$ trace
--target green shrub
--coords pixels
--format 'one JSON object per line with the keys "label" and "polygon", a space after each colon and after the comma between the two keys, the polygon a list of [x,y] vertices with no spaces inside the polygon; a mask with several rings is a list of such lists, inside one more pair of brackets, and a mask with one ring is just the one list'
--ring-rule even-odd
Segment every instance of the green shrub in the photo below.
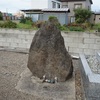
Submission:
{"label": "green shrub", "polygon": [[84,31],[84,29],[83,28],[78,26],[79,27],[71,26],[67,28],[71,31]]}
{"label": "green shrub", "polygon": [[17,26],[18,25],[14,22],[10,21],[7,21],[3,23],[3,27],[6,28],[16,28]]}
{"label": "green shrub", "polygon": [[3,17],[1,11],[0,14],[0,20],[3,20]]}
{"label": "green shrub", "polygon": [[58,21],[57,17],[53,16],[49,16],[49,21],[54,21],[58,22]]}
{"label": "green shrub", "polygon": [[50,16],[48,20],[58,27],[60,30],[61,26],[61,25],[57,18],[58,17],[52,16]]}
{"label": "green shrub", "polygon": [[21,23],[25,24],[26,20],[27,19],[23,18],[20,20],[20,24]]}
{"label": "green shrub", "polygon": [[86,22],[82,24],[86,29],[89,28],[89,29],[93,28],[94,24],[93,24],[89,22]]}
{"label": "green shrub", "polygon": [[79,8],[74,10],[75,14],[75,21],[78,23],[85,23],[87,20],[88,22],[88,20],[91,16],[92,12],[91,11],[86,9]]}
{"label": "green shrub", "polygon": [[56,25],[59,24],[60,24],[57,18],[58,17],[52,16],[50,16],[48,20]]}
{"label": "green shrub", "polygon": [[72,23],[67,25],[69,26],[72,27],[70,26],[75,27],[81,27],[83,29],[87,28],[86,27],[86,25],[76,23]]}
{"label": "green shrub", "polygon": [[62,26],[61,26],[58,28],[62,31],[69,31],[68,27],[64,25]]}
{"label": "green shrub", "polygon": [[0,23],[0,27],[2,28],[3,27],[3,23]]}
{"label": "green shrub", "polygon": [[96,24],[93,26],[93,29],[98,30],[99,27],[100,29],[100,23]]}
{"label": "green shrub", "polygon": [[31,25],[20,23],[18,23],[17,26],[17,28],[22,29],[31,29],[33,27]]}
{"label": "green shrub", "polygon": [[33,22],[30,20],[26,20],[25,24],[32,25]]}
{"label": "green shrub", "polygon": [[38,28],[34,26],[34,27],[31,25],[21,23],[17,23],[17,28],[20,29],[32,29],[37,30]]}
{"label": "green shrub", "polygon": [[0,27],[5,28],[16,28],[17,26],[17,24],[16,23],[9,20],[10,21],[3,22],[5,23],[0,23]]}
{"label": "green shrub", "polygon": [[33,21],[32,22],[32,18],[28,17],[24,17],[26,18],[22,18],[20,21],[20,23],[32,25]]}
{"label": "green shrub", "polygon": [[98,32],[100,32],[100,28],[98,28]]}

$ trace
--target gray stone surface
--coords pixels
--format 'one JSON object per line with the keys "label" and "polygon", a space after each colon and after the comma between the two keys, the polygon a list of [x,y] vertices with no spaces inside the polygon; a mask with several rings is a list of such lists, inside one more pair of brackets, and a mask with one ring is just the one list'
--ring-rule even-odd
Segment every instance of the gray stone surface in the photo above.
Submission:
{"label": "gray stone surface", "polygon": [[[54,100],[52,96],[50,97],[45,98],[38,95],[39,91],[42,87],[40,88],[37,87],[36,92],[38,88],[38,90],[37,94],[31,93],[33,94],[29,94],[32,92],[30,91],[34,91],[36,90],[32,90],[34,88],[36,87],[33,87],[32,86],[35,86],[32,81],[31,79],[35,78],[33,77],[27,77],[32,73],[27,74],[26,76],[26,73],[23,77],[24,77],[23,80],[24,83],[22,84],[23,88],[22,88],[17,90],[15,87],[17,87],[19,82],[22,78],[22,76],[23,74],[20,73],[24,73],[28,71],[23,71],[27,68],[28,54],[23,53],[19,53],[4,51],[0,51],[0,100]],[[58,87],[57,91],[61,91],[57,94],[56,95],[60,94],[60,98],[62,95],[62,99],[63,97],[64,92],[65,90],[65,94],[64,97],[69,99],[64,99],[62,100],[75,100],[75,78],[73,77],[72,79],[68,80],[65,84],[67,84],[64,86],[68,85],[67,86],[65,89],[63,86],[61,86],[65,83],[62,83],[63,84],[59,87],[63,87],[62,89],[59,89]],[[74,68],[78,66],[78,62],[76,60],[74,63]],[[26,90],[24,89],[25,85],[23,84],[26,84]],[[46,91],[46,87],[44,87],[45,92]],[[51,90],[51,89],[50,87],[50,91],[54,92],[52,94],[55,92]],[[51,84],[52,87],[55,85]],[[33,88],[31,89],[31,86]],[[22,93],[22,89],[23,89],[23,91]],[[57,99],[59,100],[58,97]],[[38,84],[37,85],[38,87]]]}
{"label": "gray stone surface", "polygon": [[95,56],[89,56],[86,58],[89,65],[92,71],[97,74],[100,74],[100,63],[98,59],[99,59],[99,56],[97,60],[97,56],[93,55]]}
{"label": "gray stone surface", "polygon": [[82,77],[83,84],[84,88],[84,92],[86,100],[100,100],[100,75],[98,74],[94,74],[91,70],[88,64],[84,55],[80,54],[80,65]]}
{"label": "gray stone surface", "polygon": [[27,93],[33,95],[33,94],[38,97],[41,98],[45,98],[47,100],[75,100],[75,79],[74,77],[69,80],[66,82],[61,82],[54,84],[46,83],[42,83],[40,79],[36,77],[32,76],[32,74],[29,70],[28,68],[26,69],[22,72],[21,77],[16,87],[16,89],[22,92]]}
{"label": "gray stone surface", "polygon": [[100,64],[100,51],[99,53],[98,51],[96,56]]}
{"label": "gray stone surface", "polygon": [[41,80],[43,77],[43,75],[45,75],[47,79],[52,80],[56,77],[58,78],[58,81],[65,81],[72,77],[73,69],[72,59],[68,52],[67,52],[64,44],[64,40],[62,36],[61,37],[61,33],[60,30],[51,22],[49,21],[45,23],[36,33],[34,37],[30,48],[29,55],[28,63],[28,67],[34,76],[36,76],[40,78]]}

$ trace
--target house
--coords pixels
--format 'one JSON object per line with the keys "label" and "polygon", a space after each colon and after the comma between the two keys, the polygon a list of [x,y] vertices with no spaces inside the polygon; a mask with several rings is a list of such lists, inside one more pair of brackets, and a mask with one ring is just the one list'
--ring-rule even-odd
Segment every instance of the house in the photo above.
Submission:
{"label": "house", "polygon": [[97,24],[100,23],[100,12],[92,12],[92,14],[90,18],[90,22],[93,24]]}
{"label": "house", "polygon": [[42,3],[41,0],[32,0],[31,4],[32,2],[32,9],[22,10],[20,10],[24,12],[26,17],[32,17],[32,20],[35,22],[39,20],[41,21],[41,20],[45,21],[43,20],[48,20],[49,16],[54,16],[58,18],[59,22],[63,25],[64,24],[68,24],[68,17],[69,9],[67,8],[62,8],[61,9],[62,5],[60,0],[42,0]]}
{"label": "house", "polygon": [[[20,10],[24,12],[25,12],[26,16],[28,16],[32,17],[33,21],[41,20],[40,19],[40,14],[42,14],[42,16],[46,15],[44,14],[48,12],[50,16],[57,16],[58,19],[59,17],[60,21],[62,18],[62,21],[64,16],[60,15],[62,14],[62,11],[66,13],[67,13],[69,14],[65,14],[66,20],[67,20],[66,23],[63,24],[67,24],[70,23],[75,22],[74,9],[80,8],[84,8],[90,10],[91,10],[91,4],[93,4],[92,0],[32,0],[32,9],[26,10]],[[44,11],[44,9],[46,9],[49,11]],[[70,8],[70,13],[68,13],[69,11]],[[58,16],[63,16],[61,17]],[[43,18],[45,18],[44,16]],[[59,13],[61,14],[58,14]]]}
{"label": "house", "polygon": [[18,20],[18,17],[17,17],[11,13],[3,12],[2,13],[3,20]]}
{"label": "house", "polygon": [[94,12],[94,22],[95,24],[100,23],[100,12]]}
{"label": "house", "polygon": [[24,16],[23,12],[19,11],[14,14],[13,15],[19,20]]}
{"label": "house", "polygon": [[43,10],[43,15],[42,20],[44,20],[45,21],[46,19],[47,21],[50,16],[54,16],[57,17],[57,18],[59,21],[61,25],[68,24],[68,13],[70,12],[68,8],[64,9],[62,8],[58,9],[54,9],[50,8],[52,9],[43,9],[42,12]]}
{"label": "house", "polygon": [[50,8],[52,9],[48,8],[44,8],[46,9],[35,9],[21,10],[21,11],[25,12],[26,16],[27,17],[31,17],[33,21],[33,22],[40,21],[44,21],[49,20],[47,19],[51,16],[53,16],[57,17],[57,18],[59,21],[61,25],[68,24],[68,13],[70,12],[68,8],[64,9],[66,8],[59,8],[61,9],[54,8],[56,9]]}
{"label": "house", "polygon": [[[20,10],[25,13],[25,17],[32,17],[32,20],[35,22],[39,20],[45,20],[40,18],[45,18],[43,16],[43,15],[47,16],[44,14],[43,13],[45,12],[47,11],[42,11],[44,10],[42,9],[52,9],[51,11],[49,10],[48,12],[51,12],[52,12],[52,11],[55,12],[53,10],[54,9],[58,9],[60,8],[61,8],[61,4],[60,0],[42,0],[42,3],[41,0],[32,0],[31,5],[32,3],[32,9]],[[51,13],[51,15],[52,17],[52,13]],[[53,16],[54,16],[54,12],[53,14]],[[60,10],[59,13],[61,12]],[[58,14],[58,11],[58,10],[57,11]],[[56,15],[55,16],[57,16],[57,14]],[[66,10],[65,11],[66,13]],[[64,12],[64,11],[63,10],[63,12]],[[43,17],[41,17],[41,16],[42,16]]]}
{"label": "house", "polygon": [[68,19],[69,23],[75,22],[74,9],[81,8],[85,9],[83,8],[90,10],[91,10],[91,5],[93,4],[92,0],[61,0],[62,6],[62,8],[69,8],[70,9],[70,13],[68,15]]}

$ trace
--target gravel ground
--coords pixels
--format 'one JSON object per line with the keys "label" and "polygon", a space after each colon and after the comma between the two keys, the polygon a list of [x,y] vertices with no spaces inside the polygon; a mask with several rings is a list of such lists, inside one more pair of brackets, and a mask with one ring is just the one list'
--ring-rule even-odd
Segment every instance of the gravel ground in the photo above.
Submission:
{"label": "gravel ground", "polygon": [[[20,75],[23,71],[27,65],[28,55],[28,54],[19,53],[11,52],[4,51],[0,51],[0,100],[45,100],[45,99],[37,97],[36,96],[25,93],[20,92],[17,90],[15,88],[19,79],[20,79]],[[75,84],[76,90],[76,100],[82,100],[83,97],[82,96],[81,80],[81,79],[79,67],[79,63],[78,60],[73,60],[73,64],[75,69],[75,76],[76,76],[75,80],[76,86]]]}
{"label": "gravel ground", "polygon": [[83,90],[82,79],[79,66],[79,60],[73,60],[73,62],[75,70],[75,81],[76,95],[76,100],[85,100]]}
{"label": "gravel ground", "polygon": [[89,56],[87,57],[87,61],[89,65],[89,66],[94,73],[99,74],[100,74],[100,63],[97,58],[96,56]]}

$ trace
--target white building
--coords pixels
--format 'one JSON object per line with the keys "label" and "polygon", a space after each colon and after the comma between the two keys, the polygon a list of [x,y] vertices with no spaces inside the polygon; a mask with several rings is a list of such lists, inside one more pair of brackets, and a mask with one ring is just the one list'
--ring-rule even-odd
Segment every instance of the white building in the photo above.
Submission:
{"label": "white building", "polygon": [[51,8],[61,8],[61,2],[58,1],[60,0],[32,0],[31,3],[32,1],[31,5],[32,3],[32,9],[38,9]]}
{"label": "white building", "polygon": [[[54,9],[52,8],[57,9],[61,8],[62,5],[61,4],[60,0],[31,0],[31,2],[32,8],[31,6],[32,10],[31,11],[29,10],[24,11],[26,12],[26,15],[24,16],[28,17],[32,17],[32,19],[34,22],[38,20],[39,18],[39,16],[40,10],[45,9]],[[28,11],[28,12],[27,13],[27,11]]]}

